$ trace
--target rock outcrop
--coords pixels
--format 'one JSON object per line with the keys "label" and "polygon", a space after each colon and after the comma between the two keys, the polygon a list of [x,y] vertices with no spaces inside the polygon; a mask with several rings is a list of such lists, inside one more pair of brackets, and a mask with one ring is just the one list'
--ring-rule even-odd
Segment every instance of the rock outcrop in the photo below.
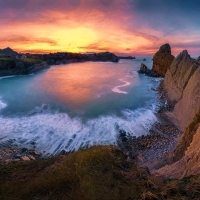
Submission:
{"label": "rock outcrop", "polygon": [[140,70],[138,70],[138,73],[142,74],[146,74],[147,76],[154,77],[159,77],[158,73],[157,75],[153,70],[148,69],[146,65],[142,63],[141,62]]}
{"label": "rock outcrop", "polygon": [[175,117],[178,121],[180,125],[181,129],[186,128],[192,119],[195,115],[197,111],[200,106],[200,79],[199,81],[200,73],[200,65],[197,60],[191,58],[187,51],[185,50],[179,54],[175,59],[171,65],[167,72],[163,83],[163,87],[166,92],[166,95],[168,99],[168,103],[174,107],[173,113]]}
{"label": "rock outcrop", "polygon": [[196,132],[190,145],[187,149],[184,154],[185,154],[181,159],[174,163],[170,165],[167,165],[156,171],[157,174],[170,178],[175,179],[180,179],[187,176],[195,175],[200,174],[200,126],[199,126]]}
{"label": "rock outcrop", "polygon": [[49,68],[49,66],[46,62],[42,62],[38,64],[24,62],[19,60],[0,60],[0,76],[18,75],[24,75],[37,72],[45,69]]}
{"label": "rock outcrop", "polygon": [[171,48],[169,44],[165,44],[161,46],[158,52],[157,51],[153,58],[153,65],[152,70],[159,75],[163,77],[164,77],[167,70],[170,66],[174,59],[174,57],[171,53]]}
{"label": "rock outcrop", "polygon": [[169,164],[156,171],[157,174],[165,176],[171,178],[181,178],[192,175],[200,174],[200,65],[199,58],[196,60],[191,58],[186,49],[176,57],[167,72],[162,86],[166,94],[169,103],[171,103],[174,107],[172,114],[179,124],[184,133],[178,145],[172,154],[171,153],[170,162],[173,164]]}

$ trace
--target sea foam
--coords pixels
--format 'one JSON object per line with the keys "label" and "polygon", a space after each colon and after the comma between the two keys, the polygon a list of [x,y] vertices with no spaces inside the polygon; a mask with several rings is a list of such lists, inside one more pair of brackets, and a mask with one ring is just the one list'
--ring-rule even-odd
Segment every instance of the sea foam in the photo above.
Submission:
{"label": "sea foam", "polygon": [[8,106],[7,105],[7,104],[2,101],[0,97],[0,110]]}
{"label": "sea foam", "polygon": [[42,114],[40,113],[23,117],[11,117],[13,118],[0,117],[0,124],[1,142],[10,139],[14,139],[22,144],[27,145],[31,144],[34,141],[36,144],[36,149],[41,152],[45,151],[44,156],[49,154],[54,155],[59,153],[63,150],[67,152],[70,152],[96,145],[103,145],[116,144],[118,135],[119,129],[123,129],[124,131],[128,132],[133,135],[138,136],[148,133],[148,129],[152,123],[153,123],[157,120],[152,110],[139,109],[134,111],[128,110],[124,110],[122,113],[122,118],[114,115],[110,116],[101,116],[95,119],[89,119],[84,123],[79,117],[71,118],[65,113],[46,113]]}
{"label": "sea foam", "polygon": [[120,81],[125,83],[125,84],[117,86],[112,89],[113,92],[119,93],[128,94],[128,92],[120,90],[119,88],[127,86],[131,84],[130,82],[122,80],[123,79],[119,79]]}

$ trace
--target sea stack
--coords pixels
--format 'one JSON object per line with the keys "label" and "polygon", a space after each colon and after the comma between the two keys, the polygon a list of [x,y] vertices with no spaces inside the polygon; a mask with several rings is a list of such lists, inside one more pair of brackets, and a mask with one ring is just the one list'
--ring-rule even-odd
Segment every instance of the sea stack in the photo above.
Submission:
{"label": "sea stack", "polygon": [[156,73],[162,77],[164,77],[166,72],[167,72],[167,70],[170,66],[172,63],[174,59],[174,57],[171,53],[171,48],[169,44],[165,44],[160,47],[159,51],[157,51],[153,58],[153,65],[152,70]]}

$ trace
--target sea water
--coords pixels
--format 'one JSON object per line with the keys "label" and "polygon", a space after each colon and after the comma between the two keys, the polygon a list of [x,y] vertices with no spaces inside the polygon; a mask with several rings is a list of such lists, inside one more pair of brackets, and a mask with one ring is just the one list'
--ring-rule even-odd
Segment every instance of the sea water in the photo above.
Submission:
{"label": "sea water", "polygon": [[27,146],[34,142],[37,151],[44,152],[47,154],[57,154],[63,150],[68,152],[89,147],[95,145],[101,145],[116,144],[118,134],[119,130],[123,130],[135,136],[147,134],[150,127],[157,119],[155,115],[158,104],[157,92],[151,89],[159,85],[160,79],[148,77],[137,72],[142,62],[151,68],[152,64],[152,60],[148,58],[145,62],[141,59],[133,60],[122,60],[118,63],[102,62],[94,62],[74,63],[65,65],[53,66],[49,69],[40,73],[23,76],[13,76],[0,78],[0,142],[13,139],[17,142]]}

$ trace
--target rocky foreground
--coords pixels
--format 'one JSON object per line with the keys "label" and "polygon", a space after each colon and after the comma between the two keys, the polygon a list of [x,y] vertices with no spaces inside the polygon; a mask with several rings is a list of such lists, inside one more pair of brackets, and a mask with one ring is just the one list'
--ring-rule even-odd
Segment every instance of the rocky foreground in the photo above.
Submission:
{"label": "rocky foreground", "polygon": [[7,140],[9,141],[1,142],[0,145],[0,165],[4,165],[14,161],[26,161],[42,159],[42,154],[36,151],[34,143],[33,142],[32,148],[27,148],[15,142],[17,141],[13,140]]}

